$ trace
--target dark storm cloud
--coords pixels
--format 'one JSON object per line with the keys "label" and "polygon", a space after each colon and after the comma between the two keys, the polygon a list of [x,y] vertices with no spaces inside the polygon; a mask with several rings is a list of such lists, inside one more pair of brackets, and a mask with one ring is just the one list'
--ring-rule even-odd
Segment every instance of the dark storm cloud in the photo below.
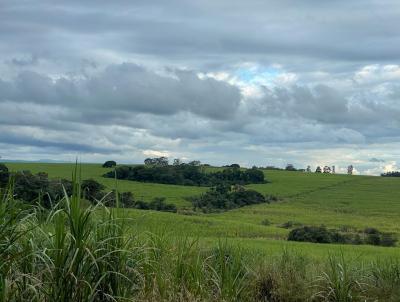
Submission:
{"label": "dark storm cloud", "polygon": [[354,92],[347,92],[347,95],[336,89],[326,85],[319,84],[311,88],[307,86],[278,87],[271,89],[264,88],[264,96],[249,101],[249,109],[252,114],[266,116],[288,118],[301,118],[323,124],[342,125],[346,125],[350,127],[359,127],[363,129],[363,132],[368,132],[370,123],[384,125],[388,127],[375,129],[377,137],[383,134],[378,131],[385,129],[384,132],[389,132],[389,124],[396,128],[398,127],[398,117],[400,113],[400,105],[398,102],[394,103],[389,101],[387,97],[380,96],[368,95],[361,98],[354,97]]}
{"label": "dark storm cloud", "polygon": [[89,78],[75,79],[62,78],[54,80],[45,75],[28,71],[20,73],[13,81],[0,81],[0,101],[8,101],[32,103],[73,108],[78,112],[82,111],[88,113],[90,118],[90,112],[99,111],[106,115],[108,111],[121,111],[144,112],[162,115],[170,115],[182,111],[186,111],[214,119],[226,119],[235,114],[240,101],[241,96],[238,88],[224,82],[209,78],[201,79],[193,72],[180,70],[170,71],[172,75],[162,76],[134,64],[110,65],[106,70],[95,76]]}
{"label": "dark storm cloud", "polygon": [[302,1],[295,4],[291,1],[143,1],[92,1],[78,2],[30,1],[18,2],[9,0],[2,2],[0,13],[0,35],[8,40],[0,48],[5,51],[18,50],[34,50],[38,53],[46,53],[52,56],[65,55],[82,47],[89,47],[91,51],[102,49],[118,52],[149,55],[164,59],[177,59],[181,61],[198,61],[198,65],[207,62],[221,63],[241,60],[243,56],[255,60],[269,61],[278,58],[296,57],[299,64],[305,59],[316,59],[348,61],[376,61],[399,60],[400,35],[397,29],[400,25],[399,17],[400,9],[397,1]]}
{"label": "dark storm cloud", "polygon": [[31,137],[24,135],[16,135],[4,133],[0,133],[0,143],[13,146],[18,145],[25,146],[40,147],[56,151],[69,152],[97,153],[108,154],[119,152],[115,149],[103,148],[99,146],[82,144],[83,143],[71,143],[39,139]]}
{"label": "dark storm cloud", "polygon": [[10,64],[13,64],[17,66],[23,67],[37,64],[39,60],[38,56],[34,55],[30,55],[29,57],[25,58],[14,58],[9,61]]}
{"label": "dark storm cloud", "polygon": [[[398,140],[400,125],[400,51],[400,6],[397,0],[313,1],[265,1],[259,0],[243,1],[213,0],[127,1],[64,1],[2,0],[0,7],[0,143],[10,155],[16,148],[24,158],[24,147],[42,148],[49,158],[72,152],[91,154],[120,154],[122,159],[141,156],[141,152],[170,151],[180,156],[222,158],[224,162],[248,156],[255,159],[274,152],[265,149],[276,147],[276,159],[283,163],[293,147],[327,149],[339,146],[373,146],[374,153],[365,152],[364,159],[369,165],[382,163],[371,159],[390,158],[386,151],[395,149],[384,145]],[[249,77],[243,77],[237,72],[255,65],[261,67]],[[267,80],[254,83],[258,73],[266,72]],[[293,81],[284,81],[287,74],[294,75]],[[400,157],[390,151],[394,160]],[[218,77],[219,73],[226,73],[227,77]]]}

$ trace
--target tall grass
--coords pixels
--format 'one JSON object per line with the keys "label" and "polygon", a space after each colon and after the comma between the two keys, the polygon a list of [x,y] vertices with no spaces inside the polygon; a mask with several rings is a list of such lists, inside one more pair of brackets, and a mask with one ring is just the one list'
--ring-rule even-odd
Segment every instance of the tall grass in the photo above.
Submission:
{"label": "tall grass", "polygon": [[364,294],[366,286],[362,279],[364,275],[360,268],[346,260],[342,253],[339,257],[330,255],[328,260],[328,264],[325,271],[318,277],[317,282],[319,283],[318,288],[321,290],[315,295],[325,301],[335,301],[340,302],[361,301],[365,300]]}
{"label": "tall grass", "polygon": [[[117,208],[111,209],[104,206],[101,199],[94,205],[89,205],[81,199],[79,175],[76,168],[73,178],[73,193],[54,203],[54,207],[48,211],[35,207],[25,208],[13,198],[12,183],[0,192],[0,301],[213,301],[400,301],[400,263],[395,261],[385,261],[363,264],[358,261],[348,261],[343,257],[329,257],[325,263],[314,263],[306,256],[284,249],[279,257],[263,258],[221,239],[214,248],[206,248],[197,239],[169,233],[165,231],[149,233],[135,234],[130,222],[123,214],[125,210]],[[118,192],[116,198],[118,205]]]}

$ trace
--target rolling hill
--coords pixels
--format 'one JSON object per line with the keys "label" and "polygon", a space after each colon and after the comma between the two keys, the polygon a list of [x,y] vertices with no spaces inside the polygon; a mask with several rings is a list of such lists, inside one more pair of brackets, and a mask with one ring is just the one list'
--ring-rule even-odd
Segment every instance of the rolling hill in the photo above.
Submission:
{"label": "rolling hill", "polygon": [[[223,238],[239,243],[241,247],[267,254],[279,251],[285,246],[309,254],[316,258],[325,257],[328,252],[343,251],[356,257],[399,256],[400,247],[391,248],[368,246],[321,244],[290,242],[285,241],[290,229],[290,225],[320,225],[345,231],[357,232],[369,227],[392,233],[399,237],[400,233],[400,179],[364,176],[330,175],[296,172],[265,170],[265,176],[271,183],[249,185],[248,187],[258,191],[263,194],[271,194],[280,198],[278,202],[250,206],[221,213],[201,214],[190,212],[190,203],[184,198],[204,192],[208,188],[144,183],[122,180],[117,181],[118,190],[123,191],[130,191],[138,198],[148,201],[155,197],[166,197],[167,202],[176,204],[179,209],[178,214],[128,209],[123,210],[124,214],[131,219],[132,232],[150,231],[155,232],[168,232],[177,236],[182,235],[194,237],[207,244]],[[70,178],[75,164],[15,163],[6,163],[13,170],[29,170],[33,172],[47,172],[51,178]],[[109,169],[102,168],[100,164],[81,164],[82,179],[92,178],[102,183],[111,191],[115,186],[115,180],[102,177]]]}

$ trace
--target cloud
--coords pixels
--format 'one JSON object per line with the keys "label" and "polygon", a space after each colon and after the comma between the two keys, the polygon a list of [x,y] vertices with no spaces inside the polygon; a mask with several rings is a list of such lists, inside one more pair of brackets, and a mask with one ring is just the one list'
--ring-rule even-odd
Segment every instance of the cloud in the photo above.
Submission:
{"label": "cloud", "polygon": [[13,101],[19,103],[33,103],[41,105],[61,106],[68,108],[78,108],[91,112],[123,111],[151,113],[159,115],[168,115],[184,111],[215,119],[226,119],[235,114],[241,99],[241,95],[238,88],[227,83],[210,78],[200,79],[197,74],[191,71],[175,70],[169,70],[170,75],[161,75],[146,69],[138,65],[125,63],[118,65],[110,65],[100,73],[88,78],[80,78],[76,79],[65,77],[53,79],[48,76],[29,71],[21,72],[12,82],[0,81],[1,101]]}
{"label": "cloud", "polygon": [[38,63],[39,59],[37,55],[31,55],[27,57],[16,58],[12,58],[9,62],[11,64],[13,64],[17,66],[22,67],[33,65],[35,65]]}
{"label": "cloud", "polygon": [[378,161],[383,157],[386,163],[400,160],[397,143],[400,138],[400,71],[399,6],[396,0],[386,1],[384,5],[372,0],[316,2],[304,1],[295,6],[289,1],[196,1],[80,1],[56,2],[48,0],[19,2],[3,0],[0,13],[0,74],[0,144],[3,153],[22,158],[29,154],[33,158],[73,159],[78,153],[91,161],[107,159],[111,156],[123,161],[140,162],[146,154],[168,154],[172,157],[204,160],[216,164],[234,162],[262,165],[266,163],[283,166],[290,161],[301,167],[310,164],[334,164],[344,167],[353,163],[361,173],[378,174],[386,168]]}
{"label": "cloud", "polygon": [[143,153],[143,155],[153,157],[169,157],[170,155],[171,154],[167,151],[148,150],[144,150]]}
{"label": "cloud", "polygon": [[375,163],[384,163],[385,161],[386,160],[376,158],[372,158],[368,161]]}

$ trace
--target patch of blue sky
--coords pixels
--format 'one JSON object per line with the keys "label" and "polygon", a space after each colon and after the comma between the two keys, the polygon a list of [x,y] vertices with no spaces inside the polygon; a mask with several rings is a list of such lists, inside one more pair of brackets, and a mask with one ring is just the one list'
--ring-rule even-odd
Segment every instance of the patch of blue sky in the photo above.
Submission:
{"label": "patch of blue sky", "polygon": [[268,83],[273,84],[274,80],[282,73],[278,68],[270,67],[253,67],[249,68],[241,67],[236,70],[235,73],[236,76],[240,81],[251,84],[255,84]]}

